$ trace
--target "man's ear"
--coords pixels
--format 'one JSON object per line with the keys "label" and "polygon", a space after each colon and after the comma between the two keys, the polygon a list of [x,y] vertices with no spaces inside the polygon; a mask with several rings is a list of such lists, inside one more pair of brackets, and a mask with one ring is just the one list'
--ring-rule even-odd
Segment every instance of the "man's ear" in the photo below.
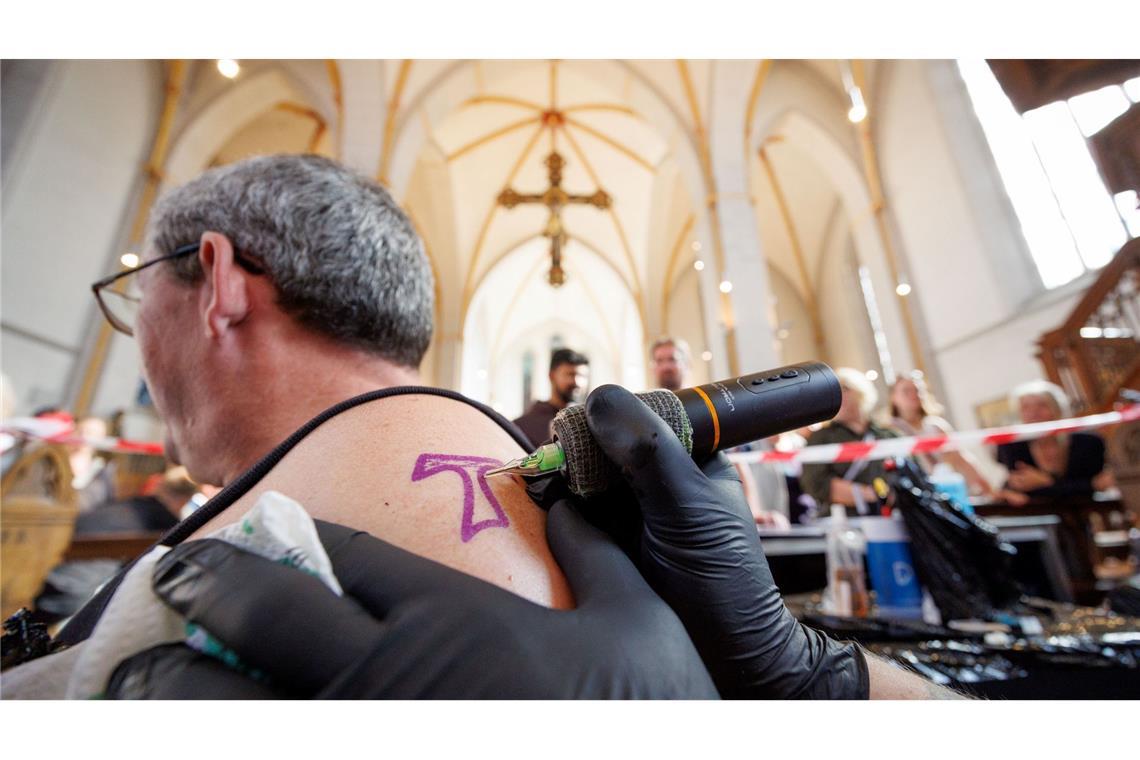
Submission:
{"label": "man's ear", "polygon": [[207,336],[213,338],[219,337],[232,326],[238,324],[248,316],[251,304],[246,272],[235,262],[233,245],[226,235],[215,232],[205,232],[200,239],[199,260],[206,280],[208,299],[202,315]]}

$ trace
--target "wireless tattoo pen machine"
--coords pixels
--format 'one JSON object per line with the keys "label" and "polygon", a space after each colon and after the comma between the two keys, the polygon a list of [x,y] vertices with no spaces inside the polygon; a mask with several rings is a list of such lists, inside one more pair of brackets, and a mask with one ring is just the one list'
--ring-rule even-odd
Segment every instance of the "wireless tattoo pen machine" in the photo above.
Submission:
{"label": "wireless tattoo pen machine", "polygon": [[[667,423],[697,462],[705,461],[718,451],[830,419],[839,411],[841,392],[838,380],[831,368],[819,361],[788,366],[677,391],[657,390],[634,394]],[[607,459],[587,428],[584,404],[561,409],[553,421],[553,441],[540,447],[529,455],[487,472],[488,476],[499,474],[515,474],[530,478],[559,474],[565,478],[571,491],[583,496],[603,491],[620,477],[619,469]]]}

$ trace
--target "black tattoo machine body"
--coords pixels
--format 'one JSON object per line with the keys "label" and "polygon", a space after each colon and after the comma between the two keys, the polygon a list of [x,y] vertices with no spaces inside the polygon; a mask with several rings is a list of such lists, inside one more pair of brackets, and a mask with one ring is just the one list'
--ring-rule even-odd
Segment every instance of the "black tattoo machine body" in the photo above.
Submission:
{"label": "black tattoo machine body", "polygon": [[[830,419],[838,412],[841,400],[839,381],[829,366],[819,361],[782,367],[672,392],[665,390],[649,391],[635,395],[667,422],[696,461],[703,462],[718,451]],[[560,410],[553,423],[554,439],[526,457],[510,462],[486,474],[518,474],[528,478],[560,474],[566,479],[571,492],[584,496],[603,491],[621,475],[594,441],[587,426],[584,405],[577,405]]]}

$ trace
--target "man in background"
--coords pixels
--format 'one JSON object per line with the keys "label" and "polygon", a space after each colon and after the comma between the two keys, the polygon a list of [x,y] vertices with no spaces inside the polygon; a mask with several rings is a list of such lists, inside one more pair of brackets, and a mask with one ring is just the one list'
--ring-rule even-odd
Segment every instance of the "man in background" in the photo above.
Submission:
{"label": "man in background", "polygon": [[536,447],[551,437],[551,424],[558,411],[573,403],[580,403],[589,384],[589,370],[588,359],[583,355],[567,348],[561,348],[552,352],[549,373],[551,396],[548,401],[537,401],[520,417],[512,421],[526,434],[532,445]]}
{"label": "man in background", "polygon": [[654,386],[676,392],[687,385],[691,362],[691,353],[687,342],[680,338],[664,336],[653,342],[650,347],[650,364]]}

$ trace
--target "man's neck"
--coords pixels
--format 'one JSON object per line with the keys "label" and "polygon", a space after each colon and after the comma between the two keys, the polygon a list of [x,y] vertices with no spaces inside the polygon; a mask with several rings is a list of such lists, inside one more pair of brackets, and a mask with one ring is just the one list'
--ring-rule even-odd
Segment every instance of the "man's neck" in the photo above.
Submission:
{"label": "man's neck", "polygon": [[335,404],[364,393],[390,387],[421,384],[418,370],[399,366],[367,352],[335,347],[331,349],[310,345],[290,346],[290,351],[264,351],[255,364],[254,376],[230,383],[226,403],[217,405],[213,428],[222,433],[218,443],[225,451],[214,461],[220,461],[223,481],[215,485],[225,485],[247,470],[304,424]]}
{"label": "man's neck", "polygon": [[556,395],[552,395],[552,397],[546,402],[556,409],[560,410],[568,406],[569,402],[562,400]]}

